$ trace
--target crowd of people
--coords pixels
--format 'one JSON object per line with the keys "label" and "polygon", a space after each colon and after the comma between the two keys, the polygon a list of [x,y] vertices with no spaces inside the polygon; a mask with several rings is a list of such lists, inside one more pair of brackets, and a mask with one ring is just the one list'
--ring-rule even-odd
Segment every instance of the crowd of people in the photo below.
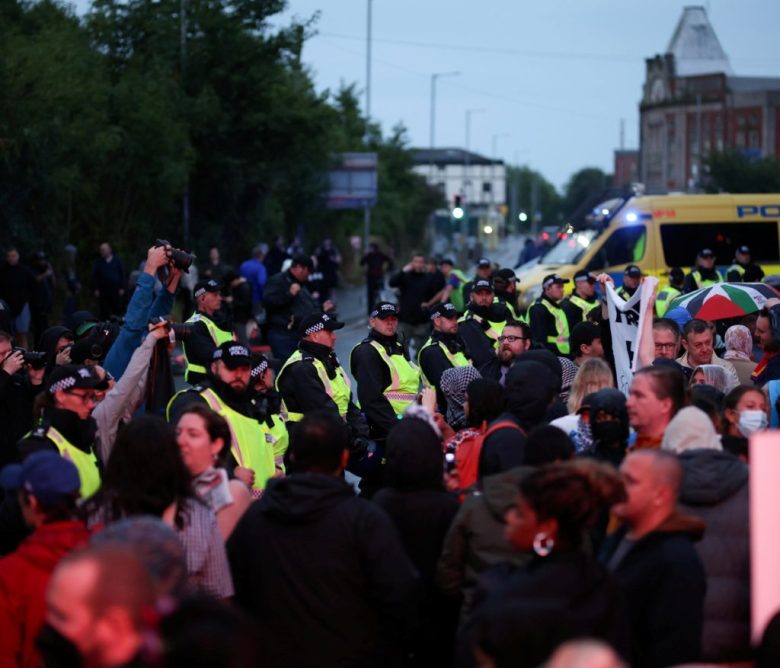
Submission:
{"label": "crowd of people", "polygon": [[[616,389],[614,355],[604,294],[609,276],[577,272],[572,283],[554,273],[543,280],[541,297],[525,311],[518,305],[516,273],[482,257],[470,279],[447,258],[434,262],[418,254],[388,278],[398,302],[382,299],[383,277],[394,263],[375,246],[365,254],[369,332],[352,350],[344,367],[334,350],[343,323],[336,312],[339,254],[328,239],[312,255],[279,239],[269,248],[258,246],[236,272],[213,247],[198,276],[165,241],[153,245],[131,284],[109,244],[102,244],[92,277],[98,316],[70,301],[62,324],[30,330],[36,287],[55,277],[54,269],[28,270],[11,248],[0,276],[4,318],[0,324],[0,494],[0,666],[429,666],[666,666],[695,663],[778,665],[771,640],[757,650],[750,636],[749,436],[777,424],[780,389],[780,298],[740,321],[705,322],[669,305],[662,287],[653,299],[628,396]],[[177,340],[184,350],[186,387],[176,391],[169,350]],[[642,285],[641,268],[629,264],[617,293],[628,298]],[[175,298],[183,292],[191,314],[183,324],[171,321]],[[706,251],[690,275],[708,281]],[[262,328],[266,348],[257,348],[254,327]],[[8,285],[26,285],[20,297]]]}

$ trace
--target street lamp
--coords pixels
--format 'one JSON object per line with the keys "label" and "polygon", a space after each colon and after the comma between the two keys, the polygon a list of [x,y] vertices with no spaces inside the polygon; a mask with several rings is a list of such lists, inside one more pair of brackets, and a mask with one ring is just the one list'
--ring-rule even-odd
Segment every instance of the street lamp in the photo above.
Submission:
{"label": "street lamp", "polygon": [[450,71],[452,72],[437,73],[431,74],[431,89],[430,94],[431,98],[430,111],[430,147],[432,150],[435,146],[435,118],[436,96],[436,83],[438,78],[459,76],[462,73],[458,71]]}

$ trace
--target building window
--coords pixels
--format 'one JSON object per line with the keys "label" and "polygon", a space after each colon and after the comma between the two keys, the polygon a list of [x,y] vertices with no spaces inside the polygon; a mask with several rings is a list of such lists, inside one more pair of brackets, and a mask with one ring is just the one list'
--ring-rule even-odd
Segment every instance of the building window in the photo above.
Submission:
{"label": "building window", "polygon": [[492,186],[491,182],[483,182],[482,187],[482,192],[484,193],[488,193],[492,192]]}

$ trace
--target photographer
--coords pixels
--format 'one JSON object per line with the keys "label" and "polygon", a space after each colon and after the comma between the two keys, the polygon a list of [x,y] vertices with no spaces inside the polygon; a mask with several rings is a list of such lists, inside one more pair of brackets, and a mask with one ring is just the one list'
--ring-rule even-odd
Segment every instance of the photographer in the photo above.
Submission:
{"label": "photographer", "polygon": [[[125,371],[134,352],[141,343],[147,331],[147,326],[150,319],[166,315],[171,312],[176,292],[183,270],[171,259],[174,251],[170,244],[153,246],[148,251],[144,269],[138,280],[135,290],[129,302],[123,323],[117,337],[106,354],[103,366],[114,378],[120,378]],[[155,298],[154,293],[155,280],[161,270],[167,267],[168,274],[165,287]]]}
{"label": "photographer", "polygon": [[0,468],[16,460],[15,443],[33,426],[33,408],[35,397],[42,388],[44,369],[43,363],[39,368],[34,368],[24,362],[24,351],[13,348],[11,335],[0,330],[0,418],[3,427],[0,433]]}

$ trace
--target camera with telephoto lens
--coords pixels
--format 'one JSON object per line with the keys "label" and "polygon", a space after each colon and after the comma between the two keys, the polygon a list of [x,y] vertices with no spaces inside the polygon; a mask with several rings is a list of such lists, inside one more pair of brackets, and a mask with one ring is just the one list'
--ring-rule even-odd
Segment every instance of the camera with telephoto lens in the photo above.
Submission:
{"label": "camera with telephoto lens", "polygon": [[44,368],[46,364],[46,360],[47,356],[46,352],[34,351],[29,351],[21,348],[17,348],[14,350],[22,353],[24,362],[33,369],[39,370]]}
{"label": "camera with telephoto lens", "polygon": [[168,332],[173,331],[176,339],[181,340],[188,338],[192,330],[192,326],[185,323],[176,323],[163,316],[157,317],[149,320],[151,325],[156,325],[162,323]]}
{"label": "camera with telephoto lens", "polygon": [[186,273],[189,273],[189,269],[196,257],[196,256],[180,249],[174,248],[168,240],[158,239],[154,243],[154,247],[164,247],[169,246],[171,247],[170,256],[169,256],[172,263],[176,268]]}

